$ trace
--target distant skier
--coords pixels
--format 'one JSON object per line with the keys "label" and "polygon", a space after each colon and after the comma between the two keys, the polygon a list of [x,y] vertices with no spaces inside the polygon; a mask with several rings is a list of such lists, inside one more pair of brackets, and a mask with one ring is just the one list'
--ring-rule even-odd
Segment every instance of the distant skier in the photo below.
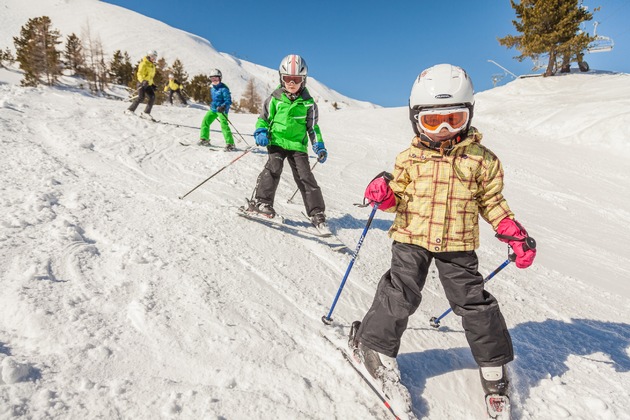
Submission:
{"label": "distant skier", "polygon": [[137,72],[137,90],[138,94],[136,98],[125,112],[129,114],[133,114],[140,103],[144,101],[145,93],[148,98],[148,101],[144,111],[139,115],[142,117],[147,119],[154,120],[150,114],[155,100],[155,93],[156,87],[154,83],[154,79],[156,71],[155,63],[157,59],[158,53],[154,50],[150,50],[140,63]]}
{"label": "distant skier", "polygon": [[218,117],[221,127],[223,136],[226,142],[225,151],[235,151],[233,136],[228,123],[227,115],[232,104],[230,88],[222,82],[222,74],[220,70],[211,68],[210,72],[211,88],[210,87],[211,101],[210,108],[202,121],[200,135],[200,145],[210,145],[210,126]]}
{"label": "distant skier", "polygon": [[171,105],[173,104],[173,94],[176,93],[179,99],[183,105],[188,105],[182,93],[182,84],[177,80],[173,74],[168,74],[169,81],[164,88],[164,92],[168,92],[168,98]]}
{"label": "distant skier", "polygon": [[388,235],[393,239],[391,267],[381,278],[371,307],[360,324],[354,342],[367,369],[375,378],[400,377],[395,359],[409,318],[419,307],[430,264],[434,260],[446,296],[454,313],[462,317],[463,328],[474,358],[479,366],[483,388],[486,394],[506,395],[508,387],[506,364],[514,358],[511,338],[496,299],[484,289],[483,277],[478,271],[478,258],[474,250],[479,247],[479,216],[483,217],[499,235],[499,239],[509,244],[516,255],[515,265],[520,268],[530,267],[537,252],[523,245],[528,234],[514,216],[502,194],[504,173],[499,158],[481,144],[482,134],[471,125],[474,107],[473,85],[467,73],[461,68],[447,64],[440,64],[424,70],[415,81],[410,94],[409,109],[411,124],[415,134],[410,146],[398,155],[390,183],[385,176],[377,176],[366,188],[365,197],[371,204],[380,203],[379,210],[397,213]]}
{"label": "distant skier", "polygon": [[266,100],[256,125],[254,135],[257,145],[268,147],[268,160],[263,170],[259,175],[255,189],[255,199],[248,209],[273,219],[276,213],[273,207],[275,195],[282,172],[285,158],[287,159],[292,170],[294,179],[301,193],[307,214],[315,227],[321,230],[327,229],[324,198],[310,167],[307,149],[309,142],[320,163],[324,163],[328,157],[318,124],[318,107],[305,86],[307,79],[307,65],[304,59],[298,55],[288,55],[282,61],[279,69],[280,85]]}

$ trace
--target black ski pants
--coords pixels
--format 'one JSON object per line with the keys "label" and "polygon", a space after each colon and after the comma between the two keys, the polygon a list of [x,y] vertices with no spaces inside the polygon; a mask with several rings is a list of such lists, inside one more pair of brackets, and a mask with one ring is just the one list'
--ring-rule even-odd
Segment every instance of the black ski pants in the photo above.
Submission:
{"label": "black ski pants", "polygon": [[169,89],[169,100],[170,104],[173,104],[173,96],[174,92],[178,97],[182,104],[186,105],[187,103],[183,96],[181,92],[181,90],[173,90]]}
{"label": "black ski pants", "polygon": [[421,293],[425,283],[430,264],[434,259],[445,294],[453,311],[462,318],[462,325],[474,358],[479,366],[500,366],[513,360],[513,349],[510,335],[496,300],[491,294],[484,290],[483,276],[478,272],[478,259],[475,251],[433,253],[419,246],[394,242],[392,248],[392,256],[391,269],[384,274],[379,282],[373,304],[363,319],[359,332],[359,339],[366,346],[391,357],[396,357],[399,350],[401,338],[408,324],[408,319],[418,308],[422,298]]}
{"label": "black ski pants", "polygon": [[278,146],[268,146],[268,160],[263,170],[258,177],[255,194],[256,200],[269,204],[273,206],[276,192],[281,176],[285,159],[287,160],[291,168],[294,180],[302,196],[307,215],[311,216],[317,213],[325,211],[325,205],[322,193],[311,170],[307,153],[287,150]]}
{"label": "black ski pants", "polygon": [[153,87],[143,82],[138,84],[138,95],[137,97],[128,108],[130,111],[135,112],[140,103],[144,102],[145,94],[148,98],[148,101],[144,111],[145,113],[150,114],[155,101],[155,93]]}

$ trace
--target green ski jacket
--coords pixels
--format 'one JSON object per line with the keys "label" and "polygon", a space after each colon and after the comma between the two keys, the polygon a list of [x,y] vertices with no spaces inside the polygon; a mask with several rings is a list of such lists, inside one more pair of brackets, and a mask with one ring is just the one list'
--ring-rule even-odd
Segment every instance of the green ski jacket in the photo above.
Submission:
{"label": "green ski jacket", "polygon": [[265,128],[269,130],[270,145],[282,147],[283,149],[308,153],[307,148],[308,143],[323,142],[318,123],[318,106],[305,87],[297,98],[291,101],[282,88],[277,88],[265,101],[264,108],[256,124],[256,128]]}

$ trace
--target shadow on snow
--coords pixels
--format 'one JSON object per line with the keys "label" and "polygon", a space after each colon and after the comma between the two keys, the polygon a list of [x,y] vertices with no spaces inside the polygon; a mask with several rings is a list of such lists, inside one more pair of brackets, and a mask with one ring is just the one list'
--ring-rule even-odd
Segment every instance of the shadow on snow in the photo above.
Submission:
{"label": "shadow on snow", "polygon": [[[521,324],[510,330],[515,350],[515,361],[510,363],[513,391],[523,401],[527,400],[531,389],[547,378],[561,376],[569,370],[566,362],[570,356],[580,356],[585,357],[595,353],[601,353],[607,356],[611,361],[598,360],[597,363],[605,363],[618,372],[630,372],[630,354],[626,350],[630,345],[630,324],[598,321],[585,319],[573,319],[570,323],[557,320],[547,320],[543,322],[529,322]],[[400,354],[398,360],[403,383],[409,388],[413,401],[414,412],[421,417],[427,416],[429,411],[427,402],[421,397],[428,378],[463,369],[478,369],[469,348],[464,348],[427,350],[423,352]]]}

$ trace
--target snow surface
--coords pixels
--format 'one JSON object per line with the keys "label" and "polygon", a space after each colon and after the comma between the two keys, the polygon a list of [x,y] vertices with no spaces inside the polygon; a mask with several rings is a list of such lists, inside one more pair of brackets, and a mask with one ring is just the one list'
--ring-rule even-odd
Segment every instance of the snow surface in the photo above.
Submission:
{"label": "snow surface", "polygon": [[[251,144],[256,115],[229,114],[240,134],[237,154],[178,144],[196,142],[205,109],[156,106],[152,115],[168,124],[157,124],[122,114],[128,103],[94,97],[72,86],[72,79],[64,78],[65,88],[21,88],[15,69],[0,71],[0,418],[57,419],[389,419],[387,412],[337,352],[321,338],[321,331],[346,333],[351,322],[362,317],[370,305],[378,280],[390,263],[389,214],[377,213],[333,314],[336,323],[328,328],[320,320],[328,311],[352,257],[331,250],[316,239],[280,232],[236,216],[235,209],[249,197],[267,157],[264,149],[256,148],[225,168]],[[477,95],[474,123],[484,134],[484,141],[502,160],[506,173],[505,195],[518,218],[538,242],[538,256],[533,266],[523,271],[510,264],[486,286],[498,298],[512,335],[517,359],[510,365],[515,419],[630,419],[630,194],[628,126],[630,122],[630,75],[599,72],[554,77],[522,79]],[[314,170],[326,198],[330,227],[354,250],[371,210],[357,207],[367,183],[381,170],[392,170],[396,154],[407,147],[413,135],[405,108],[349,109],[322,113],[320,123],[330,158]],[[478,374],[457,316],[448,315],[437,332],[427,321],[449,307],[432,268],[420,309],[410,320],[398,360],[419,419],[480,419],[486,414]],[[480,271],[487,274],[506,259],[506,249],[482,221]],[[277,193],[276,209],[286,215],[298,218],[303,206],[285,203],[296,188],[287,167]],[[225,166],[224,170],[181,201],[179,197]],[[217,123],[211,132],[213,144],[224,144]]]}

